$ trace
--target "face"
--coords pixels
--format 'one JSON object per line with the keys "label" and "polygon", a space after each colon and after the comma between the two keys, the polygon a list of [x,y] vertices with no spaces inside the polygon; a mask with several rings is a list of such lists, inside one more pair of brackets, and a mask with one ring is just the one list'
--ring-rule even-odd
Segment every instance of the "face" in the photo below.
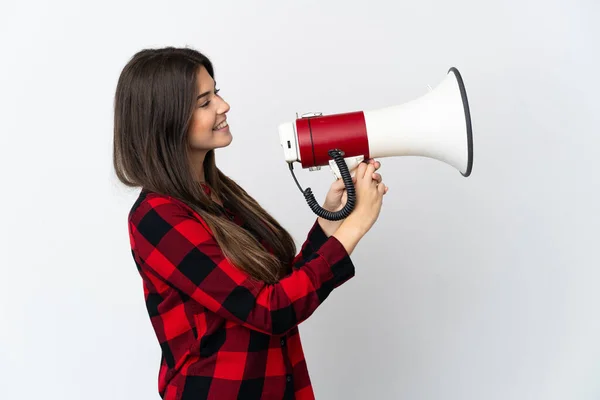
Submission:
{"label": "face", "polygon": [[205,68],[201,67],[197,74],[198,97],[191,124],[188,135],[188,140],[193,152],[197,155],[203,155],[213,149],[228,146],[233,139],[226,120],[226,114],[230,108],[228,104],[217,94],[218,90],[215,87],[215,83]]}

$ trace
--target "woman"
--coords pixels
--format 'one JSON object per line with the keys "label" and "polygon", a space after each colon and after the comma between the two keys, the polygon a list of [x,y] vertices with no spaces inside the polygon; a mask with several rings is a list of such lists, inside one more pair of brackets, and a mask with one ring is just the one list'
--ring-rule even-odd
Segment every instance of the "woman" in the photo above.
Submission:
{"label": "woman", "polygon": [[[334,289],[355,275],[354,266],[349,256],[377,219],[387,187],[381,183],[380,164],[372,160],[361,164],[354,178],[358,198],[353,213],[343,221],[331,222],[317,217],[298,255],[291,235],[242,188],[216,167],[214,149],[230,145],[232,137],[226,118],[229,106],[219,95],[215,86],[213,66],[207,57],[189,48],[143,49],[130,60],[121,73],[115,95],[114,144],[114,166],[117,176],[125,185],[142,188],[139,197],[132,207],[128,221],[132,254],[142,280],[146,306],[162,352],[158,387],[161,397],[168,400],[209,399],[314,399],[297,326],[309,317]],[[333,212],[343,208],[345,201],[343,181],[333,183],[323,206]]]}

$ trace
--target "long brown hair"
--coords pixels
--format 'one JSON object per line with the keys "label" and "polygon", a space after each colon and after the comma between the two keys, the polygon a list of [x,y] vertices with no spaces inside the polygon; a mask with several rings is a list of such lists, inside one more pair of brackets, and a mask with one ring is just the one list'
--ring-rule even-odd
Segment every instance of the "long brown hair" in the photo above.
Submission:
{"label": "long brown hair", "polygon": [[170,196],[183,202],[199,214],[211,229],[225,256],[236,266],[258,279],[272,284],[281,278],[296,252],[296,247],[290,234],[241,187],[216,167],[214,150],[208,151],[203,164],[206,182],[214,194],[245,221],[248,228],[265,241],[272,250],[272,254],[248,231],[223,216],[220,209],[206,193],[194,176],[188,142],[188,132],[198,95],[196,82],[198,70],[203,66],[214,80],[214,67],[207,57],[194,49],[169,47],[158,49],[144,49],[135,54],[124,67],[117,83],[114,107],[114,127],[113,164],[117,177],[123,184]]}

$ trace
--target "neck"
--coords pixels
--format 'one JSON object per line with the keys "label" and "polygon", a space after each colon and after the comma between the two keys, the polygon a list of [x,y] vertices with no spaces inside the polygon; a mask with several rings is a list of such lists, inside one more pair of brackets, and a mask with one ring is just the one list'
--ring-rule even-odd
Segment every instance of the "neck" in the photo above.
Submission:
{"label": "neck", "polygon": [[206,179],[205,178],[205,173],[203,164],[205,159],[206,153],[204,152],[194,152],[191,156],[191,160],[193,167],[195,175],[199,182],[204,183]]}

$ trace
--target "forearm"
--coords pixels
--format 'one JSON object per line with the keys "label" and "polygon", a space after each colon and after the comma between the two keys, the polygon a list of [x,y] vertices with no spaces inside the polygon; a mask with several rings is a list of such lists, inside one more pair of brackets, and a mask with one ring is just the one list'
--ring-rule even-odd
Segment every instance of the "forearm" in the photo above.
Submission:
{"label": "forearm", "polygon": [[338,221],[330,221],[321,217],[318,217],[318,222],[321,228],[327,237],[329,237],[334,234],[341,225],[343,221],[344,220]]}
{"label": "forearm", "polygon": [[342,222],[338,229],[334,232],[333,236],[340,242],[345,249],[350,256],[358,243],[366,233],[367,230],[363,228],[359,221],[354,220],[352,214]]}

